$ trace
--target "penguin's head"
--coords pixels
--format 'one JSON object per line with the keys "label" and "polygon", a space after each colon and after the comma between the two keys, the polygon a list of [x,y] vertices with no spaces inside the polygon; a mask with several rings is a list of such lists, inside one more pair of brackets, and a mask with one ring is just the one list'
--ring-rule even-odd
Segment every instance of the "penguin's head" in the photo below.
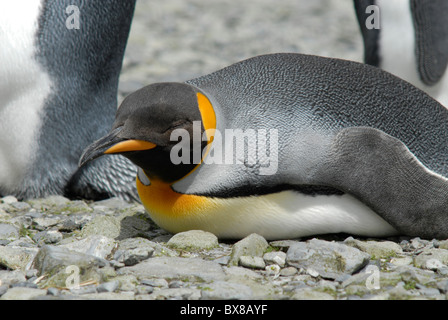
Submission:
{"label": "penguin's head", "polygon": [[[182,83],[157,83],[142,88],[126,97],[118,109],[113,127],[107,135],[94,142],[84,150],[79,162],[80,166],[105,154],[122,154],[143,170],[151,178],[156,178],[166,182],[173,182],[184,177],[199,164],[193,160],[194,147],[200,146],[201,154],[211,140],[203,139],[204,131],[208,129],[216,129],[216,120],[214,110],[208,98],[196,88],[190,85]],[[173,147],[182,143],[185,147],[175,151],[180,152],[190,151],[189,160],[178,163],[172,162],[172,155]],[[200,123],[200,133],[194,132]],[[183,133],[173,135],[174,130]]]}

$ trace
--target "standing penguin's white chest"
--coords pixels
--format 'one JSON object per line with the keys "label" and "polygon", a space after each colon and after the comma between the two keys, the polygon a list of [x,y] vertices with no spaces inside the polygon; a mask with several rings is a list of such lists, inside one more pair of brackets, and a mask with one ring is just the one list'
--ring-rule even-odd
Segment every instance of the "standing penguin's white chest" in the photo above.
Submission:
{"label": "standing penguin's white chest", "polygon": [[0,190],[7,192],[19,185],[27,169],[32,161],[38,135],[41,124],[41,116],[46,97],[50,94],[51,86],[51,80],[41,67],[36,60],[36,33],[38,29],[38,20],[41,7],[41,1],[4,1],[0,2],[0,86]]}

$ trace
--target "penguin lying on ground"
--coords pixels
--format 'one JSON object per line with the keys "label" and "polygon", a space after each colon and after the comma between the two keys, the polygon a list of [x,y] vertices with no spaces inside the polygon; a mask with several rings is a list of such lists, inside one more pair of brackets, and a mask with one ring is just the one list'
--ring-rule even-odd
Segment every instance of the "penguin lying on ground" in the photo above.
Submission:
{"label": "penguin lying on ground", "polygon": [[406,82],[380,69],[356,62],[298,54],[273,54],[251,58],[205,76],[182,83],[155,83],[130,94],[120,106],[111,132],[88,147],[80,159],[81,166],[105,154],[122,154],[138,166],[137,188],[142,202],[154,221],[168,231],[177,232],[193,229],[203,229],[223,238],[241,238],[255,231],[268,239],[292,238],[317,234],[341,232],[367,236],[388,236],[398,234],[426,237],[448,238],[448,111],[428,95]]}
{"label": "penguin lying on ground", "polygon": [[[448,1],[444,0],[354,0],[356,13],[364,41],[364,62],[379,67],[396,75],[425,91],[448,108],[448,77],[446,71],[448,60],[448,26],[447,22],[448,10]],[[367,9],[370,5],[376,5],[378,9],[376,13],[379,20],[374,28],[369,17],[375,18],[373,8]],[[366,27],[367,20],[370,30]]]}
{"label": "penguin lying on ground", "polygon": [[106,133],[113,122],[117,106],[117,93],[118,79],[134,9],[135,0],[125,1],[114,0],[105,2],[91,1],[1,1],[0,10],[0,195],[14,195],[20,199],[42,197],[53,194],[63,194],[75,197],[94,198],[117,196],[127,199],[138,197],[135,186],[135,166],[124,157],[118,156],[78,169],[78,160],[85,147]]}

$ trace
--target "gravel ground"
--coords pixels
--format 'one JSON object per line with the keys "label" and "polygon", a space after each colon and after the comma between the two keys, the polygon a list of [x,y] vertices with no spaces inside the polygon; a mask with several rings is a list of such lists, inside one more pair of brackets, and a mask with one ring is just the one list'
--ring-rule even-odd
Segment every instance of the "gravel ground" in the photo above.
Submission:
{"label": "gravel ground", "polygon": [[[297,299],[327,300],[380,299],[446,299],[448,290],[448,240],[410,238],[368,239],[343,235],[331,235],[312,238],[268,242],[256,233],[239,241],[223,241],[206,232],[194,231],[172,235],[157,227],[149,218],[140,204],[113,199],[96,202],[74,201],[58,196],[21,202],[9,196],[0,199],[0,299],[108,299],[159,300],[266,299],[284,300]],[[176,0],[158,1],[138,0],[120,83],[120,99],[144,85],[161,81],[182,81],[215,71],[230,64],[255,55],[276,52],[299,52],[361,61],[362,45],[352,6],[351,0],[285,0],[280,2],[269,0],[230,1]]]}

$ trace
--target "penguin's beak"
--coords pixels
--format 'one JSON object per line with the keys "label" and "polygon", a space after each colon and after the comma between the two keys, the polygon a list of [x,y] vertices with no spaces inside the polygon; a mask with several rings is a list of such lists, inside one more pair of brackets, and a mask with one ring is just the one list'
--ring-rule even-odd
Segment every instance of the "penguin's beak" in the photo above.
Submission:
{"label": "penguin's beak", "polygon": [[121,128],[117,128],[109,133],[109,134],[101,138],[93,143],[84,150],[79,161],[79,167],[80,167],[93,160],[106,154],[114,154],[127,152],[147,150],[155,148],[156,144],[147,141],[132,139],[127,139],[119,137],[118,138],[118,134],[121,130]]}

